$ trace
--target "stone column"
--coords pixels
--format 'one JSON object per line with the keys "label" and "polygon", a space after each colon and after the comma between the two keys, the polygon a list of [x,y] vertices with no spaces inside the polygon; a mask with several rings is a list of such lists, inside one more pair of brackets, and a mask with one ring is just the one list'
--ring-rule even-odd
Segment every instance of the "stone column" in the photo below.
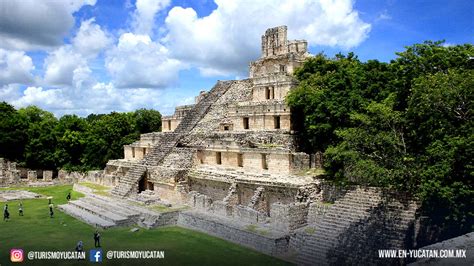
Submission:
{"label": "stone column", "polygon": [[58,178],[60,182],[64,182],[66,180],[67,172],[63,170],[59,170],[58,174]]}
{"label": "stone column", "polygon": [[53,172],[50,170],[47,170],[43,171],[43,181],[47,182],[51,182],[52,180]]}
{"label": "stone column", "polygon": [[29,182],[36,182],[37,180],[37,173],[38,172],[34,171],[31,170],[27,172],[27,177]]}

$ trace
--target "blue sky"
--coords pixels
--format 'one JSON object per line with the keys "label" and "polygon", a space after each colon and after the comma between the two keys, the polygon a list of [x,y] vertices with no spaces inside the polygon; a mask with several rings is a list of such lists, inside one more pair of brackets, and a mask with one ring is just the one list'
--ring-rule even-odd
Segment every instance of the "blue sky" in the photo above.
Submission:
{"label": "blue sky", "polygon": [[395,52],[403,51],[405,46],[429,40],[445,40],[447,45],[474,43],[474,5],[472,1],[431,1],[369,0],[361,1],[339,0],[265,0],[203,1],[169,0],[135,0],[121,1],[87,0],[68,1],[48,0],[43,1],[25,0],[12,1],[0,0],[0,100],[9,102],[18,108],[35,105],[52,112],[57,116],[74,113],[83,116],[93,113],[107,113],[113,111],[132,111],[139,108],[155,108],[166,114],[172,113],[176,105],[191,103],[200,90],[212,88],[217,80],[246,78],[248,61],[258,59],[261,35],[269,26],[288,25],[289,39],[307,39],[311,54],[322,52],[330,56],[339,52],[346,53],[352,51],[362,60],[376,59],[387,62],[396,57]]}

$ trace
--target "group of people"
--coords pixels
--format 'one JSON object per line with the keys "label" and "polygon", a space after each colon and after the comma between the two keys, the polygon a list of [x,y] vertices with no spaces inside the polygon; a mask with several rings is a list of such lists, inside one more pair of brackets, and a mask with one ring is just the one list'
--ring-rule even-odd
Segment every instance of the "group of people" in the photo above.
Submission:
{"label": "group of people", "polygon": [[[10,218],[10,213],[8,208],[8,204],[5,204],[4,209],[4,221],[8,221]],[[23,216],[24,215],[23,210],[23,205],[21,201],[20,200],[18,209],[19,213],[19,216]]]}
{"label": "group of people", "polygon": [[[49,198],[48,205],[50,218],[53,218],[54,216],[54,206],[51,200],[51,198]],[[10,214],[8,204],[5,204],[4,209],[4,221],[8,221],[10,218]],[[21,201],[20,200],[18,208],[19,216],[24,216],[23,205]],[[66,197],[67,201],[70,201],[71,199],[71,193],[70,191]]]}

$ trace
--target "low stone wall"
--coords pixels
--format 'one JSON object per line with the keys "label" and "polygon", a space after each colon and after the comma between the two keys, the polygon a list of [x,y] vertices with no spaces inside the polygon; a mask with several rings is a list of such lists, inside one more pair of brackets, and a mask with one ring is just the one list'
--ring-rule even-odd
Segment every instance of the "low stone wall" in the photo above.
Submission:
{"label": "low stone wall", "polygon": [[249,223],[253,224],[265,222],[267,220],[265,215],[258,211],[253,209],[246,206],[245,206],[238,205],[233,207],[234,211],[233,213],[234,217],[245,223]]}
{"label": "low stone wall", "polygon": [[277,236],[266,236],[255,232],[251,232],[239,227],[217,219],[218,218],[212,219],[208,216],[194,212],[181,212],[179,216],[177,225],[187,228],[203,232],[226,240],[235,243],[248,247],[269,255],[277,257],[282,257],[287,253],[288,249],[289,237],[285,235]]}
{"label": "low stone wall", "polygon": [[285,204],[275,203],[272,204],[270,213],[271,221],[274,227],[280,230],[287,231],[292,231],[303,226],[307,225],[308,209],[308,205],[305,203]]}
{"label": "low stone wall", "polygon": [[[93,171],[88,171],[87,173],[83,173],[79,175],[79,180],[89,182],[106,186],[115,186],[118,182],[118,178],[117,178],[113,175],[105,175],[103,170],[95,170]],[[73,176],[75,175],[74,173]]]}
{"label": "low stone wall", "polygon": [[160,215],[153,227],[155,228],[156,227],[168,226],[177,225],[180,212],[178,211],[173,211],[169,212],[165,212]]}

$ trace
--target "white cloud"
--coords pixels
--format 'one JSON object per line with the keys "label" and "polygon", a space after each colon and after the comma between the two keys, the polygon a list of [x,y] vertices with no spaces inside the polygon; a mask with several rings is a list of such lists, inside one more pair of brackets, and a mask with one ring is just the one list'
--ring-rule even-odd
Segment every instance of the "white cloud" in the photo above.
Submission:
{"label": "white cloud", "polygon": [[0,88],[0,101],[3,101],[10,102],[21,97],[20,89],[20,85],[18,84],[9,84],[1,87]]}
{"label": "white cloud", "polygon": [[20,1],[0,1],[0,40],[1,38],[0,46],[4,48],[11,49],[27,50],[62,45],[63,38],[74,25],[74,20],[73,13],[77,11],[84,5],[95,5],[96,0],[83,0],[51,1],[22,0]]}
{"label": "white cloud", "polygon": [[133,24],[135,31],[135,33],[140,34],[146,34],[151,35],[154,28],[154,20],[156,13],[164,9],[170,4],[170,0],[136,0],[136,9],[134,15],[134,20]]}
{"label": "white cloud", "polygon": [[157,42],[153,42],[148,35],[141,35],[130,33],[125,33],[120,36],[117,46],[108,52],[105,60],[107,69],[112,76],[114,85],[121,88],[164,88],[175,82],[178,78],[178,72],[184,65],[177,60],[170,58],[168,49]]}
{"label": "white cloud", "polygon": [[94,57],[104,49],[111,44],[112,41],[107,35],[101,28],[100,26],[94,23],[95,19],[93,18],[82,22],[80,27],[76,35],[72,41],[74,48],[82,55],[90,57]]}
{"label": "white cloud", "polygon": [[87,68],[87,62],[86,58],[74,50],[72,46],[68,45],[65,45],[51,52],[45,60],[45,72],[44,81],[49,85],[72,85],[74,78],[74,73],[76,69],[81,68]]}
{"label": "white cloud", "polygon": [[110,45],[112,41],[102,29],[100,26],[94,23],[94,18],[82,22],[81,25],[72,41],[72,45],[64,45],[52,51],[45,60],[45,71],[44,80],[47,85],[63,85],[68,86],[83,87],[86,83],[90,85],[92,72],[89,67],[90,61],[94,60],[100,52]]}
{"label": "white cloud", "polygon": [[203,74],[233,74],[246,72],[249,60],[254,60],[259,56],[260,44],[260,37],[267,28],[283,25],[287,25],[289,38],[306,39],[310,45],[323,45],[347,49],[357,46],[368,37],[371,26],[360,19],[358,13],[353,8],[353,0],[308,0],[304,1],[284,0],[264,0],[260,1],[240,0],[231,1],[215,0],[218,7],[208,16],[198,18],[196,11],[191,8],[173,7],[165,20],[168,33],[163,41],[177,59],[187,62],[191,62],[201,69]]}
{"label": "white cloud", "polygon": [[35,80],[31,72],[35,68],[33,64],[32,59],[22,51],[11,51],[5,50],[0,48],[0,86],[7,84],[30,84]]}
{"label": "white cloud", "polygon": [[375,20],[376,22],[384,20],[391,20],[392,18],[392,17],[388,12],[387,10],[383,10],[378,16]]}
{"label": "white cloud", "polygon": [[12,101],[13,105],[18,108],[23,107],[30,105],[35,105],[44,108],[48,110],[65,109],[72,108],[73,102],[65,96],[63,90],[59,89],[50,89],[46,90],[41,87],[29,87],[24,90],[23,95],[19,99]]}

